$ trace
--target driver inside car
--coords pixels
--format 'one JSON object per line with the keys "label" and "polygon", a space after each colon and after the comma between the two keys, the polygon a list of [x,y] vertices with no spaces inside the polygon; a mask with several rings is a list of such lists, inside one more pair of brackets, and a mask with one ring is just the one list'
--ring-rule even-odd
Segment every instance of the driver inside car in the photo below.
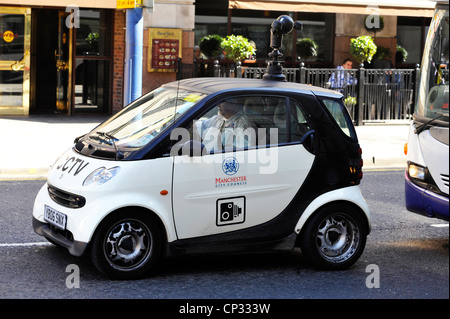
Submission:
{"label": "driver inside car", "polygon": [[256,145],[256,126],[252,120],[247,117],[243,111],[243,104],[237,99],[232,98],[221,102],[218,106],[218,113],[210,118],[196,123],[197,132],[201,134],[202,141],[208,153],[212,153],[216,151],[239,149],[247,148]]}

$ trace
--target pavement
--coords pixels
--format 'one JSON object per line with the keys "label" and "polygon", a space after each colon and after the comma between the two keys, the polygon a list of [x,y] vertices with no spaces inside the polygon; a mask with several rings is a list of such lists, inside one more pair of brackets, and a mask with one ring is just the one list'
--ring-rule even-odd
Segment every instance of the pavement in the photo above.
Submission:
{"label": "pavement", "polygon": [[[73,142],[75,138],[90,131],[108,117],[102,116],[69,116],[47,115],[32,115],[28,117],[8,117],[0,118],[0,180],[15,179],[45,179],[49,169],[54,162],[64,151],[73,146]],[[356,129],[360,144],[363,151],[364,170],[383,169],[401,169],[406,167],[406,157],[403,150],[408,137],[409,121],[390,121],[392,122],[366,124],[362,126],[357,126]]]}

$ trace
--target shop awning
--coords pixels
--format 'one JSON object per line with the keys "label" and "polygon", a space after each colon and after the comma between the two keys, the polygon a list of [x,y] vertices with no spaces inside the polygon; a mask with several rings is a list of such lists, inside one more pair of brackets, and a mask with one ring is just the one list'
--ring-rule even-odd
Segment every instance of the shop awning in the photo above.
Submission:
{"label": "shop awning", "polygon": [[154,5],[154,0],[74,0],[57,0],[59,1],[51,0],[2,0],[2,5],[10,5],[33,6],[66,7],[77,6],[81,8],[94,8],[117,9],[124,9],[128,8],[141,7],[152,8]]}
{"label": "shop awning", "polygon": [[369,15],[375,12],[380,15],[410,16],[421,17],[432,17],[433,15],[436,2],[431,0],[373,0],[375,1],[349,0],[344,1],[340,0],[334,1],[312,0],[307,1],[289,0],[229,0],[229,9],[236,9],[259,10],[294,12],[310,12],[333,13],[348,13]]}

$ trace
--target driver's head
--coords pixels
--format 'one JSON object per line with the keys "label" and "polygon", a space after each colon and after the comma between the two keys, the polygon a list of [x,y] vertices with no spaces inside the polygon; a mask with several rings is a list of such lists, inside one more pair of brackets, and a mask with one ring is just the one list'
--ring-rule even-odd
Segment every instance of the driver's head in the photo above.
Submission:
{"label": "driver's head", "polygon": [[243,105],[236,99],[231,98],[233,99],[228,99],[219,104],[219,111],[222,116],[228,119],[229,118],[243,109]]}

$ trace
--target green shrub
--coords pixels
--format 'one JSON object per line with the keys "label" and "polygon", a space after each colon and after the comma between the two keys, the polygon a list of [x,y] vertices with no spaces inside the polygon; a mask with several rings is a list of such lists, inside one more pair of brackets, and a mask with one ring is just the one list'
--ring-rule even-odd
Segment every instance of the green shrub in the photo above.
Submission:
{"label": "green shrub", "polygon": [[373,40],[372,36],[359,36],[359,37],[351,39],[350,48],[350,52],[353,57],[360,63],[366,62],[370,63],[377,50],[377,47]]}
{"label": "green shrub", "polygon": [[221,46],[223,39],[221,36],[217,35],[207,35],[200,40],[199,45],[200,49],[205,56],[209,58],[214,58],[220,55],[222,49]]}
{"label": "green shrub", "polygon": [[297,53],[301,58],[308,59],[309,57],[313,57],[317,56],[318,52],[318,46],[313,39],[308,38],[305,38],[297,40]]}
{"label": "green shrub", "polygon": [[253,45],[249,42],[247,38],[240,36],[230,35],[223,40],[221,45],[227,59],[234,62],[238,61],[243,60],[255,54],[256,50]]}
{"label": "green shrub", "polygon": [[396,53],[395,58],[397,63],[404,62],[407,60],[408,54],[407,50],[401,46],[399,45],[397,45],[396,48]]}

